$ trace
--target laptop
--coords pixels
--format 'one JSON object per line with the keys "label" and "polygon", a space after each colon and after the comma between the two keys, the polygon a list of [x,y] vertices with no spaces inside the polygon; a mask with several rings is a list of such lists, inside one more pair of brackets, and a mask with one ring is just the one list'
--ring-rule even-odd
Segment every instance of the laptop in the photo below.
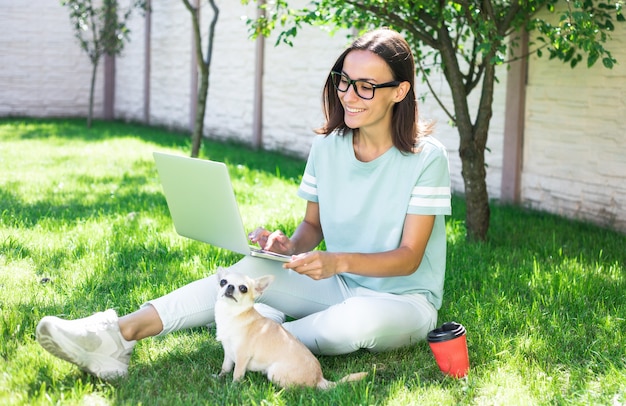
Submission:
{"label": "laptop", "polygon": [[176,232],[180,235],[239,253],[283,262],[291,262],[291,256],[278,254],[250,245],[235,197],[227,167],[224,163],[157,152],[153,154],[160,179]]}

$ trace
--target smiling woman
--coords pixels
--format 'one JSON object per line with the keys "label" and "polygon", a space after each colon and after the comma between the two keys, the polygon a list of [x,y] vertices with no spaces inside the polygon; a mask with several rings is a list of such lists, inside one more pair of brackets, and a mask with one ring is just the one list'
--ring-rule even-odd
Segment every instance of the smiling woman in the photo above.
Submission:
{"label": "smiling woman", "polygon": [[[326,355],[348,354],[362,349],[379,352],[410,346],[423,340],[436,325],[438,309],[442,306],[446,255],[445,216],[451,212],[450,178],[447,153],[442,144],[428,135],[431,128],[419,124],[414,89],[414,60],[409,46],[399,33],[384,28],[365,34],[343,52],[329,71],[324,90],[327,122],[313,143],[297,193],[305,202],[304,216],[291,235],[261,227],[249,234],[251,242],[266,250],[290,256],[291,262],[281,263],[247,256],[228,268],[254,278],[271,274],[275,279],[259,299],[261,313],[278,321],[314,353]],[[66,320],[53,316],[43,317],[37,327],[37,341],[50,353],[100,378],[111,379],[127,375],[132,352],[138,340],[214,323],[218,284],[215,274],[180,287],[168,294],[146,302],[136,311],[121,317],[112,309],[81,319]],[[326,250],[318,249],[323,241]]]}

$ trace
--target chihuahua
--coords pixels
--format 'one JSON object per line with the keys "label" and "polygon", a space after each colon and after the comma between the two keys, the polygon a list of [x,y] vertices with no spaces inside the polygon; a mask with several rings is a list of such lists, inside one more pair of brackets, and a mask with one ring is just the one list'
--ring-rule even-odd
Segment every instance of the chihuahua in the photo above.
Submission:
{"label": "chihuahua", "polygon": [[[218,270],[218,279],[220,287],[215,308],[215,319],[217,331],[216,337],[222,343],[224,351],[224,360],[219,376],[221,377],[233,370],[233,383],[243,378],[247,370],[264,372],[269,380],[281,387],[299,386],[326,389],[333,387],[338,383],[326,380],[323,376],[320,363],[307,347],[278,323],[263,316],[253,307],[255,301],[273,280],[273,276],[269,275],[254,279],[238,273]],[[367,376],[367,372],[349,374],[338,382],[357,381]]]}

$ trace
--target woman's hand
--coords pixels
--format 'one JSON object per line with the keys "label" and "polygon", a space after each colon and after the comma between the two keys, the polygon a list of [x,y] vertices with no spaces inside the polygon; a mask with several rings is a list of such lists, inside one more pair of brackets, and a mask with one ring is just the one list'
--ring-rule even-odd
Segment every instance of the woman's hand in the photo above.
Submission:
{"label": "woman's hand", "polygon": [[[373,277],[407,276],[416,271],[421,263],[429,239],[434,225],[435,215],[419,215],[407,214],[402,239],[398,248],[384,252],[370,253],[364,253],[330,252],[315,250],[294,255],[291,262],[282,265],[285,269],[289,269],[317,280],[331,277],[337,274],[348,272],[358,275]],[[314,249],[313,245],[307,245],[308,250]]]}
{"label": "woman's hand", "polygon": [[293,270],[298,273],[305,275],[315,280],[318,280],[328,278],[340,272],[339,267],[338,255],[324,251],[317,250],[293,256],[292,261],[287,263],[283,264],[283,268]]}
{"label": "woman's hand", "polygon": [[264,250],[286,255],[291,255],[294,251],[293,243],[291,241],[282,231],[278,230],[270,233],[269,231],[261,227],[260,227],[252,231],[248,236],[250,241],[259,245]]}

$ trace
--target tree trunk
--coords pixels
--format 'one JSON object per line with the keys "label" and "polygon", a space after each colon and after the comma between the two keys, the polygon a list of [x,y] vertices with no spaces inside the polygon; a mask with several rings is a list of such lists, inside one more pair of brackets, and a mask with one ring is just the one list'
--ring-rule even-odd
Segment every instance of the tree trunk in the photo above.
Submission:
{"label": "tree trunk", "polygon": [[202,141],[203,133],[203,124],[205,115],[207,98],[208,94],[209,80],[208,66],[205,65],[203,69],[201,69],[200,82],[197,100],[197,113],[195,121],[194,131],[192,137],[192,150],[191,157],[198,157]]}
{"label": "tree trunk", "polygon": [[202,47],[199,18],[199,9],[193,7],[188,0],[183,0],[183,2],[192,15],[192,23],[194,31],[196,49],[195,50],[198,63],[198,68],[200,72],[200,83],[198,91],[197,103],[197,110],[192,138],[192,148],[191,157],[198,157],[202,141],[204,120],[206,109],[206,104],[208,96],[210,68],[215,27],[219,14],[219,10],[214,0],[208,0],[213,10],[213,17],[209,28],[207,57],[205,62],[202,52]]}
{"label": "tree trunk", "polygon": [[[488,136],[489,126],[493,111],[493,96],[495,77],[495,65],[486,62],[483,77],[481,95],[477,114],[471,137],[461,135],[460,155],[462,162],[462,173],[464,181],[466,198],[466,224],[467,238],[471,240],[486,240],[490,222],[490,212],[489,199],[486,182],[486,176],[485,153]],[[490,58],[489,54],[484,58]]]}
{"label": "tree trunk", "polygon": [[462,174],[464,182],[466,205],[466,234],[468,239],[473,240],[485,240],[489,226],[490,218],[490,210],[486,182],[486,175],[484,153],[484,148],[482,149],[474,142],[473,137],[469,137],[465,135],[461,135],[461,142],[459,153],[462,163]]}
{"label": "tree trunk", "polygon": [[462,164],[462,174],[464,181],[466,204],[466,235],[469,240],[485,240],[489,226],[490,216],[489,201],[486,184],[485,151],[490,119],[492,114],[493,89],[495,68],[491,64],[485,68],[481,98],[475,123],[472,124],[467,97],[468,96],[462,72],[458,63],[453,42],[448,35],[447,27],[445,25],[438,31],[441,46],[440,53],[442,57],[444,74],[451,90],[455,113],[456,124],[460,138],[459,153]]}
{"label": "tree trunk", "polygon": [[490,212],[489,199],[486,182],[486,176],[485,153],[490,121],[492,116],[493,91],[495,78],[495,67],[489,64],[485,69],[482,86],[482,92],[475,124],[469,128],[459,126],[460,142],[459,154],[462,162],[462,175],[464,180],[466,204],[466,226],[467,238],[474,241],[478,240],[482,241],[486,239],[490,223]]}

